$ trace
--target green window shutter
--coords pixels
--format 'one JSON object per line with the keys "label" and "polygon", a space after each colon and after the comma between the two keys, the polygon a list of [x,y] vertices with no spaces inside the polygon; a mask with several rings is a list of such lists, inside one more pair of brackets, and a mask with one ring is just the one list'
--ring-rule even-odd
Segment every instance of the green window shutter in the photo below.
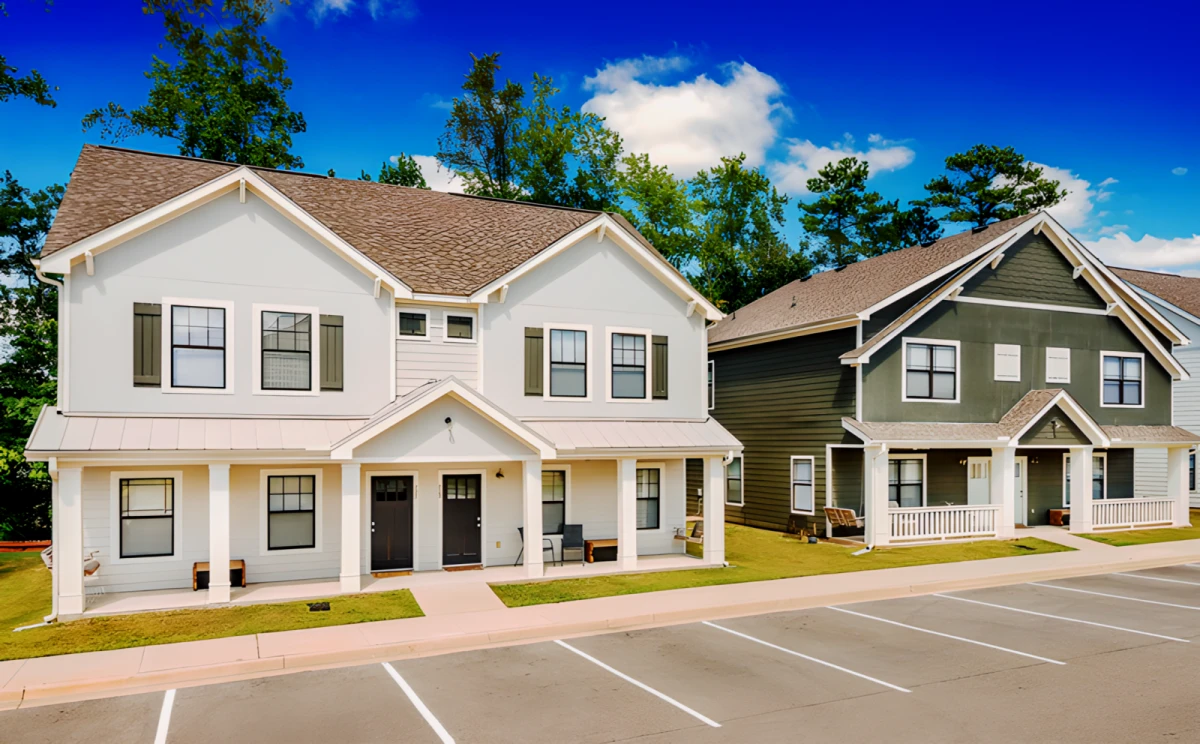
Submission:
{"label": "green window shutter", "polygon": [[543,363],[544,341],[542,328],[525,328],[525,348],[524,352],[525,362],[525,394],[539,396],[543,395]]}
{"label": "green window shutter", "polygon": [[135,386],[161,386],[162,334],[162,324],[161,304],[134,303],[133,330],[133,382]]}
{"label": "green window shutter", "polygon": [[652,398],[657,399],[668,399],[668,339],[664,336],[653,336],[652,343]]}
{"label": "green window shutter", "polygon": [[342,316],[328,315],[320,315],[320,390],[341,391],[344,387],[344,329]]}

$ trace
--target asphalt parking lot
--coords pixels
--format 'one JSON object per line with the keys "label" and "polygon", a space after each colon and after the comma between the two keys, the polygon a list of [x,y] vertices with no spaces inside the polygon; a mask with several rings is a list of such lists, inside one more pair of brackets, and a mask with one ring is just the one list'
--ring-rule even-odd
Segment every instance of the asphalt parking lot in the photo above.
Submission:
{"label": "asphalt parking lot", "polygon": [[790,742],[804,740],[922,742],[1200,740],[1200,570],[1200,564],[798,611],[327,670],[0,713],[0,742],[82,742],[435,742]]}

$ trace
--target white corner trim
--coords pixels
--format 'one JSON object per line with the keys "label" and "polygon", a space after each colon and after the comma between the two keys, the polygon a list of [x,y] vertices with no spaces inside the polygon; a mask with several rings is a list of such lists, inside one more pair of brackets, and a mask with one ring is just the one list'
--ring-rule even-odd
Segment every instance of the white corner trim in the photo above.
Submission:
{"label": "white corner trim", "polygon": [[[1147,388],[1147,369],[1145,361],[1145,354],[1140,352],[1126,352],[1102,350],[1098,353],[1100,357],[1099,372],[1100,399],[1099,403],[1102,408],[1118,408],[1141,409],[1146,408]],[[1128,358],[1140,359],[1141,377],[1139,381],[1140,395],[1140,403],[1136,405],[1124,404],[1110,404],[1104,402],[1104,363],[1105,357]]]}
{"label": "white corner trim", "polygon": [[[235,394],[236,364],[235,363],[236,333],[237,327],[234,302],[223,300],[165,297],[161,301],[163,317],[162,328],[162,374],[161,389],[163,393],[208,395],[215,394]],[[173,309],[177,306],[219,308],[225,310],[225,347],[224,351],[225,371],[225,385],[221,388],[207,388],[177,387],[173,385],[173,349],[172,342],[173,320]]]}
{"label": "white corner trim", "polygon": [[[114,564],[167,563],[182,562],[184,554],[183,532],[184,500],[184,489],[183,474],[181,470],[137,470],[133,471],[110,471],[110,529],[107,553],[100,552],[101,565],[106,560]],[[173,553],[169,556],[157,556],[121,558],[120,480],[125,479],[142,479],[145,478],[173,478]],[[85,539],[85,553],[88,546]]]}
{"label": "white corner trim", "polygon": [[[253,395],[314,397],[320,395],[320,308],[313,306],[297,306],[254,303],[252,307],[252,389]],[[264,312],[273,312],[306,314],[310,316],[310,377],[308,390],[285,390],[263,389],[262,384],[262,316]]]}
{"label": "white corner trim", "polygon": [[[312,554],[323,552],[323,477],[324,471],[323,467],[317,466],[308,468],[264,469],[259,470],[259,499],[257,515],[258,519],[259,556]],[[290,475],[308,475],[315,476],[314,489],[314,548],[285,548],[270,550],[268,542],[269,500],[268,485],[268,476],[287,476]]]}
{"label": "white corner trim", "polygon": [[[543,390],[542,399],[548,401],[589,402],[593,400],[593,393],[595,373],[594,360],[594,346],[595,340],[592,325],[584,324],[556,323],[543,323],[543,351],[542,355],[543,377]],[[551,394],[551,334],[553,330],[568,331],[585,331],[585,396],[556,396]]]}
{"label": "white corner trim", "polygon": [[[621,327],[606,326],[604,339],[605,345],[605,400],[609,403],[647,403],[652,401],[652,363],[653,335],[650,329],[643,328]],[[644,397],[638,398],[618,398],[613,396],[613,375],[612,338],[614,334],[621,334],[637,336],[643,336],[645,340],[645,352]]]}
{"label": "white corner trim", "polygon": [[[901,370],[902,402],[956,404],[960,402],[961,396],[962,366],[961,341],[914,337],[903,337],[901,351]],[[922,398],[910,398],[908,394],[907,385],[908,358],[907,349],[911,344],[939,346],[949,346],[955,348],[955,391],[953,399]],[[931,351],[930,365],[932,370],[933,356]]]}

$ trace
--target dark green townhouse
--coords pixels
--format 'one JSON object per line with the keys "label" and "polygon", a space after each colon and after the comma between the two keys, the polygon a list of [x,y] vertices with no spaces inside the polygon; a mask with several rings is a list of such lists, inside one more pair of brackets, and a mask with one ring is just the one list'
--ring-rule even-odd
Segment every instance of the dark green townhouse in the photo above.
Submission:
{"label": "dark green townhouse", "polygon": [[[1188,523],[1189,457],[1200,437],[1173,425],[1172,386],[1189,375],[1171,349],[1189,342],[1154,306],[1112,272],[1048,214],[1041,211],[815,275],[787,285],[730,315],[708,330],[711,413],[745,445],[744,455],[728,465],[726,521],[782,530],[827,534],[837,525],[875,545],[965,538],[1013,536],[1016,527],[1066,519],[1077,532]],[[1167,470],[1163,477],[1135,479],[1135,449],[1166,450],[1166,459],[1140,459]],[[1134,483],[1164,484],[1141,493]]]}

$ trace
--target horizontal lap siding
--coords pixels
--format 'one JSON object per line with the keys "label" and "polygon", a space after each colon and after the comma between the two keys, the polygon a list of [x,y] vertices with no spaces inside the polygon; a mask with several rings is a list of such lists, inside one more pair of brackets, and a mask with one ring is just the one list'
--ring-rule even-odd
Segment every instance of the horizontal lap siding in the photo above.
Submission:
{"label": "horizontal lap siding", "polygon": [[[431,381],[454,376],[473,388],[479,388],[479,356],[478,343],[458,343],[445,341],[445,310],[431,306],[427,326],[428,340],[414,340],[400,336],[397,342],[397,395],[402,396]],[[478,339],[481,331],[476,321],[475,334]],[[403,312],[404,305],[398,309]]]}
{"label": "horizontal lap siding", "polygon": [[[824,529],[825,481],[825,444],[848,442],[840,418],[855,415],[855,369],[841,364],[839,356],[855,347],[855,329],[851,328],[709,354],[715,362],[716,405],[712,413],[744,446],[744,481],[745,507],[726,506],[726,521],[783,530],[794,530],[814,526]],[[814,456],[815,516],[806,518],[791,514],[790,458],[794,456]]]}
{"label": "horizontal lap siding", "polygon": [[[968,504],[968,474],[967,459],[973,457],[985,457],[990,459],[992,453],[988,450],[930,450],[927,455],[927,476],[928,480],[927,499],[927,506],[964,505]],[[902,454],[896,451],[892,454]]]}
{"label": "horizontal lap siding", "polygon": [[[1174,384],[1174,423],[1195,433],[1200,433],[1200,338],[1193,336],[1192,346],[1175,348],[1175,357],[1190,371],[1191,379]],[[1159,473],[1156,481],[1143,481],[1148,487],[1161,481],[1156,496],[1166,492],[1166,450],[1155,450],[1161,452],[1162,464],[1157,468],[1148,468],[1148,474]],[[1191,507],[1200,509],[1200,492],[1191,491]],[[1139,460],[1138,479],[1142,482],[1141,460]],[[1195,326],[1189,324],[1188,333],[1195,332]]]}

